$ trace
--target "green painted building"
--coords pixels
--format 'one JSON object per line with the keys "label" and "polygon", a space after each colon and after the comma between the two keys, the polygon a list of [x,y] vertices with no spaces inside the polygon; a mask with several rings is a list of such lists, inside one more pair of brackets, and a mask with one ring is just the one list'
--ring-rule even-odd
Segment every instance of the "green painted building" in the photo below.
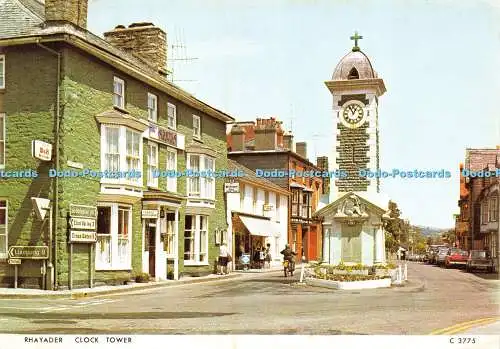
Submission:
{"label": "green painted building", "polygon": [[[213,272],[218,250],[214,232],[227,229],[222,178],[188,176],[187,171],[219,170],[227,168],[226,123],[234,120],[230,116],[206,104],[169,82],[166,67],[166,33],[149,22],[116,27],[101,38],[86,30],[87,1],[38,0],[0,0],[0,287],[11,287],[14,282],[13,254],[8,255],[11,246],[48,246],[47,260],[24,258],[17,267],[19,287],[76,288],[103,283],[120,284],[141,273],[147,273],[157,280],[176,278],[184,274],[207,274]],[[49,199],[52,213],[42,219],[34,214],[33,198]],[[34,139],[43,142],[32,148]]]}

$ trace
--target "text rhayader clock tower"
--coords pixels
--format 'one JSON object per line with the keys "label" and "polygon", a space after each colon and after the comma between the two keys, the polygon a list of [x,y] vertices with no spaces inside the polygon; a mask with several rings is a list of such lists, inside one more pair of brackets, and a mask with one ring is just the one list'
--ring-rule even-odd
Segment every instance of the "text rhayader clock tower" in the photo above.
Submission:
{"label": "text rhayader clock tower", "polygon": [[378,178],[368,178],[359,176],[359,171],[368,169],[373,172],[379,170],[379,143],[378,110],[379,97],[383,95],[386,91],[383,80],[377,76],[368,57],[358,48],[358,40],[363,38],[356,33],[350,38],[356,43],[351,51],[343,57],[336,67],[331,80],[324,82],[333,96],[333,105],[335,132],[335,140],[331,165],[333,170],[345,171],[349,175],[344,178],[337,178],[331,187],[330,196],[331,203],[340,195],[347,192],[367,192],[371,194],[380,192],[380,182]]}

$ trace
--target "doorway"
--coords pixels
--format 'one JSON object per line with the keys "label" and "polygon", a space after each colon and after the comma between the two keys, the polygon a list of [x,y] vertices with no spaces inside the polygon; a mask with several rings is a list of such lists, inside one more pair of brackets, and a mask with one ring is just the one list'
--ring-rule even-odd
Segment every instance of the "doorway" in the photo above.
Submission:
{"label": "doorway", "polygon": [[155,277],[156,251],[156,224],[148,222],[146,226],[146,234],[145,239],[146,249],[144,250],[148,251],[149,259],[149,276]]}

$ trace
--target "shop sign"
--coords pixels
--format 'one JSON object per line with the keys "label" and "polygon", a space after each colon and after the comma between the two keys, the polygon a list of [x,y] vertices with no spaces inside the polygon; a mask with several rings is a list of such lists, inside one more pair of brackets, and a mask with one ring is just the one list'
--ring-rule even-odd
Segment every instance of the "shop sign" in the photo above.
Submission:
{"label": "shop sign", "polygon": [[80,205],[72,205],[74,204],[70,205],[70,216],[73,217],[93,218],[97,218],[97,207],[92,206]]}
{"label": "shop sign", "polygon": [[97,236],[96,232],[88,231],[79,231],[71,230],[70,233],[70,242],[75,243],[75,242],[80,243],[95,243],[97,240]]}
{"label": "shop sign", "polygon": [[96,220],[91,218],[70,218],[70,227],[74,229],[81,229],[96,230]]}
{"label": "shop sign", "polygon": [[143,219],[157,219],[158,217],[158,210],[144,209],[146,210],[142,210],[142,214],[141,214]]}
{"label": "shop sign", "polygon": [[48,246],[11,246],[8,251],[9,259],[48,259]]}
{"label": "shop sign", "polygon": [[149,135],[150,137],[161,141],[167,144],[172,146],[177,147],[177,133],[166,128],[158,126],[154,124],[150,123],[149,128]]}
{"label": "shop sign", "polygon": [[238,193],[240,192],[239,183],[225,183],[224,186],[224,192],[227,193]]}
{"label": "shop sign", "polygon": [[52,157],[52,145],[48,143],[38,140],[33,140],[32,143],[32,156],[40,160],[45,161],[51,161]]}
{"label": "shop sign", "polygon": [[263,207],[263,211],[272,211],[273,209],[273,205],[271,204],[264,204]]}

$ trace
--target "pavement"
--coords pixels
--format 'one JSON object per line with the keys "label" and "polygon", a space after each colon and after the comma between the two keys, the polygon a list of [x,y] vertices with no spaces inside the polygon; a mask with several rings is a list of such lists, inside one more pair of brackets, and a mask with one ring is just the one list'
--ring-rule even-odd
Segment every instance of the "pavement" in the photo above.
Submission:
{"label": "pavement", "polygon": [[70,298],[72,299],[124,293],[141,290],[165,287],[200,283],[234,279],[241,277],[245,274],[252,273],[270,273],[280,270],[276,266],[269,269],[250,269],[246,271],[234,271],[229,274],[223,275],[211,274],[207,276],[197,277],[184,277],[179,280],[168,280],[155,282],[139,283],[134,283],[125,285],[113,286],[99,286],[91,288],[81,288],[70,290],[53,291],[36,289],[14,288],[0,288],[0,299],[20,299],[43,298]]}

